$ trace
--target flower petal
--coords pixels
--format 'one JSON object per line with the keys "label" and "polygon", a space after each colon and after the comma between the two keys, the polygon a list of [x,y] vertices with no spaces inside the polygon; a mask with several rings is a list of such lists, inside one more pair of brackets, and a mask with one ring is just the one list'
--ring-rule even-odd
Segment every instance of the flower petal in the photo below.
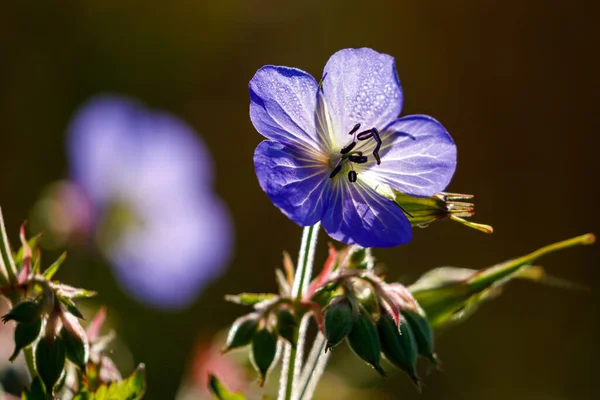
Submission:
{"label": "flower petal", "polygon": [[394,58],[388,55],[380,53],[368,48],[340,50],[331,56],[324,69],[323,90],[333,123],[338,146],[344,146],[348,140],[348,133],[357,123],[361,123],[361,128],[366,130],[375,127],[380,130],[400,115],[402,105],[403,95],[399,80],[396,72]]}
{"label": "flower petal", "polygon": [[381,165],[370,164],[368,170],[363,172],[370,180],[382,182],[401,192],[412,196],[427,197],[444,190],[449,183],[455,171],[457,152],[454,142],[443,126],[437,121],[429,116],[419,115],[414,115],[401,118],[390,124],[381,134],[383,145],[380,151],[381,155]]}
{"label": "flower petal", "polygon": [[329,203],[322,222],[324,228],[332,238],[348,244],[357,244],[364,247],[392,247],[411,241],[412,233],[410,223],[400,208],[390,200],[378,194],[365,183],[359,180],[353,183],[340,179],[332,187],[332,192]]}
{"label": "flower petal", "polygon": [[314,224],[322,218],[325,202],[327,201],[330,182],[329,174],[327,165],[323,163],[310,158],[310,155],[302,154],[293,148],[274,141],[263,141],[257,146],[254,156],[255,170],[261,187],[280,210],[293,221],[302,226],[306,226]]}
{"label": "flower petal", "polygon": [[315,128],[316,99],[318,84],[311,75],[299,69],[276,66],[264,66],[256,72],[249,84],[251,101],[250,106],[250,117],[255,128],[265,137],[279,142],[303,148],[309,147],[315,149],[320,149],[320,140]]}

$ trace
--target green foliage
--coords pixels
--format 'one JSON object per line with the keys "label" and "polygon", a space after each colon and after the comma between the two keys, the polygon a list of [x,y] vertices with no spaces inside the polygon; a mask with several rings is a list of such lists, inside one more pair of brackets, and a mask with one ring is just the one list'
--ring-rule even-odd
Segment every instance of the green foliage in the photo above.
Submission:
{"label": "green foliage", "polygon": [[21,399],[24,400],[47,400],[46,393],[43,383],[39,377],[40,376],[36,376],[33,380],[31,384],[30,389],[22,394]]}
{"label": "green foliage", "polygon": [[41,331],[43,321],[40,317],[37,321],[30,323],[26,324],[22,323],[18,323],[15,329],[14,333],[15,349],[13,353],[9,359],[12,362],[18,355],[21,350],[35,341],[39,335]]}
{"label": "green foliage", "polygon": [[241,293],[237,295],[226,295],[225,298],[226,301],[242,305],[252,306],[262,302],[275,299],[277,296],[271,293]]}
{"label": "green foliage", "polygon": [[220,382],[216,376],[209,374],[209,380],[208,387],[211,392],[217,400],[246,400],[246,397],[240,393],[233,393],[226,389],[224,385]]}
{"label": "green foliage", "polygon": [[379,338],[376,326],[370,314],[361,306],[360,311],[355,319],[351,330],[347,337],[348,344],[355,354],[373,367],[378,372],[383,376],[387,376],[380,364],[381,354],[381,350]]}
{"label": "green foliage", "polygon": [[65,251],[50,267],[49,267],[44,271],[43,275],[45,279],[50,280],[52,279],[55,274],[61,266],[65,260],[67,255]]}
{"label": "green foliage", "polygon": [[52,393],[54,386],[58,381],[63,371],[66,359],[64,343],[60,337],[57,337],[52,340],[41,339],[38,343],[35,352],[35,363],[36,369],[48,393]]}
{"label": "green foliage", "polygon": [[141,363],[136,369],[131,376],[119,382],[114,382],[108,385],[102,385],[93,393],[85,389],[76,395],[72,400],[137,400],[142,399],[146,391],[146,381],[145,366]]}
{"label": "green foliage", "polygon": [[263,328],[256,333],[253,338],[251,356],[252,363],[259,374],[259,385],[262,386],[266,380],[268,372],[273,364],[277,354],[277,336],[274,332],[267,328]]}

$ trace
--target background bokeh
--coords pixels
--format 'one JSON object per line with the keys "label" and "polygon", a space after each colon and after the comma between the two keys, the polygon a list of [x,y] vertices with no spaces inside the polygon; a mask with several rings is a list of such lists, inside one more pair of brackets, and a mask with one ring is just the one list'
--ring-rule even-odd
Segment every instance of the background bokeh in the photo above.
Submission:
{"label": "background bokeh", "polygon": [[[15,244],[17,229],[39,197],[43,186],[66,175],[64,136],[69,118],[79,105],[95,93],[110,92],[136,97],[151,107],[165,109],[183,118],[198,131],[212,152],[216,166],[216,189],[233,213],[237,245],[229,273],[205,291],[195,305],[183,313],[157,313],[129,300],[117,287],[109,269],[100,260],[81,254],[71,254],[59,278],[101,292],[97,301],[107,305],[123,342],[129,346],[136,362],[146,362],[149,376],[149,399],[172,399],[190,360],[195,341],[229,324],[244,309],[221,301],[224,293],[274,290],[273,268],[280,263],[282,249],[297,253],[301,229],[288,220],[269,201],[257,184],[252,165],[253,149],[261,139],[248,118],[248,81],[263,64],[294,65],[318,77],[330,54],[342,48],[367,46],[394,56],[405,93],[404,114],[421,113],[432,115],[444,124],[457,143],[460,161],[450,191],[475,193],[478,211],[476,221],[492,224],[497,231],[491,236],[446,221],[417,232],[411,245],[374,253],[389,269],[388,276],[409,283],[429,268],[444,265],[478,268],[525,253],[545,244],[594,230],[600,234],[598,209],[599,79],[597,12],[591,1],[398,1],[278,1],[274,0],[200,1],[48,1],[5,2],[0,9],[0,201]],[[503,297],[485,306],[471,319],[441,336],[437,344],[446,371],[429,375],[421,399],[593,399],[600,394],[597,383],[599,256],[598,247],[565,250],[541,261],[551,273],[591,286],[591,293],[568,291],[525,283],[513,283]],[[407,379],[370,380],[362,385],[398,398],[420,398]],[[341,372],[347,376],[372,374],[368,368],[356,361]],[[324,257],[326,239],[323,235],[318,257]],[[335,355],[331,366],[339,365],[342,355]]]}

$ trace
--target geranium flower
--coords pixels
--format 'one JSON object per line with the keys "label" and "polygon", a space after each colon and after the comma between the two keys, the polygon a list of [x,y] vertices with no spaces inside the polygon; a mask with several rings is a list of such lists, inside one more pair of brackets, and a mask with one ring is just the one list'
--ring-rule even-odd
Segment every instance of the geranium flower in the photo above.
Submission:
{"label": "geranium flower", "polygon": [[298,69],[271,65],[259,69],[250,82],[250,117],[257,131],[268,139],[259,144],[254,153],[255,169],[260,185],[277,207],[294,222],[304,227],[320,222],[331,237],[342,242],[369,247],[391,247],[411,240],[411,226],[402,209],[392,200],[391,189],[413,196],[428,197],[442,191],[449,183],[456,166],[456,148],[446,129],[432,117],[415,115],[398,118],[402,107],[403,95],[392,57],[367,48],[342,50],[334,54],[326,64],[320,85],[310,74]]}
{"label": "geranium flower", "polygon": [[98,246],[113,265],[115,274],[127,293],[136,299],[152,306],[172,309],[181,308],[194,301],[202,288],[223,273],[227,264],[232,243],[232,234],[229,214],[214,192],[212,186],[212,164],[210,155],[192,128],[177,118],[164,112],[151,111],[131,100],[114,96],[101,96],[86,103],[73,118],[68,134],[68,152],[72,181],[80,194],[69,199],[85,198],[91,212],[90,230],[94,233]]}

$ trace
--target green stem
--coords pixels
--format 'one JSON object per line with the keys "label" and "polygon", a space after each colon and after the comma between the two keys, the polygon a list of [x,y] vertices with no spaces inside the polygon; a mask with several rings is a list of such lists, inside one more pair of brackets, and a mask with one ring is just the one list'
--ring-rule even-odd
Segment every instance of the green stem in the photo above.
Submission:
{"label": "green stem", "polygon": [[323,373],[330,354],[331,352],[325,354],[326,338],[320,333],[318,333],[311,350],[307,364],[302,372],[301,382],[303,382],[301,391],[298,400],[303,400],[306,396],[311,399],[317,384]]}
{"label": "green stem", "polygon": [[[308,322],[310,318],[303,318],[298,328],[297,336],[298,338],[295,346],[286,345],[286,347],[281,375],[279,397],[280,400],[290,400],[295,399],[296,384],[301,367],[303,356],[303,350]],[[301,299],[311,277],[320,223],[304,228],[302,238],[300,251],[298,259],[292,291],[292,295],[299,301]]]}
{"label": "green stem", "polygon": [[26,363],[31,379],[33,379],[37,374],[35,367],[34,359],[33,350],[31,346],[28,346],[23,349],[24,358],[25,356]]}
{"label": "green stem", "polygon": [[[12,255],[9,244],[7,236],[3,218],[1,208],[0,211],[0,251],[2,259],[1,261],[6,271],[8,279],[8,283],[13,285],[17,284],[17,272]],[[3,274],[2,268],[0,271],[0,279],[2,285],[6,285],[6,280]]]}

